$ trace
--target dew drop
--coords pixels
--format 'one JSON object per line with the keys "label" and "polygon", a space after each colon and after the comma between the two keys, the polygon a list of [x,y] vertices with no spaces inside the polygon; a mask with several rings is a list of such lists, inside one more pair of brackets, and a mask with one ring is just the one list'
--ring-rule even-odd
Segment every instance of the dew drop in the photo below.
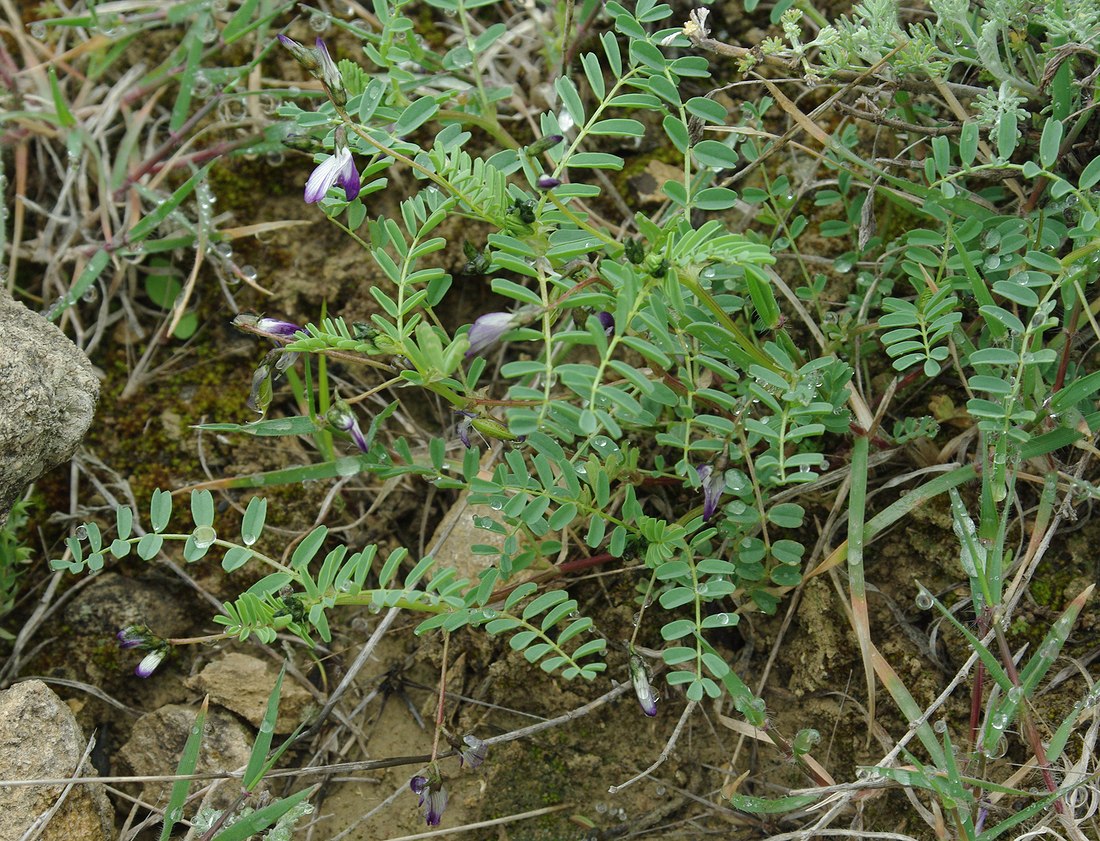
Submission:
{"label": "dew drop", "polygon": [[915,600],[917,607],[923,611],[931,609],[933,607],[934,601],[932,595],[927,590],[922,588],[918,593]]}
{"label": "dew drop", "polygon": [[258,271],[253,265],[246,265],[240,268],[240,274],[246,281],[255,282],[258,277]]}
{"label": "dew drop", "polygon": [[335,464],[336,473],[341,476],[349,476],[356,475],[360,470],[360,465],[357,457],[352,456],[338,459]]}
{"label": "dew drop", "polygon": [[941,734],[945,733],[947,729],[947,722],[943,719],[939,719],[933,724],[933,728],[936,733]]}
{"label": "dew drop", "polygon": [[321,33],[325,32],[329,26],[328,16],[321,13],[315,13],[310,16],[309,24],[311,29],[316,32]]}
{"label": "dew drop", "polygon": [[75,534],[76,539],[82,541],[87,539],[88,535],[88,531],[86,526],[82,525],[77,527],[74,534]]}
{"label": "dew drop", "polygon": [[45,40],[47,33],[47,28],[45,24],[41,22],[35,22],[30,27],[30,33],[32,37],[38,40]]}
{"label": "dew drop", "polygon": [[1000,255],[994,253],[987,256],[984,262],[984,265],[987,270],[995,270],[999,268],[1002,261]]}
{"label": "dew drop", "polygon": [[195,546],[200,549],[205,549],[210,547],[217,538],[217,533],[211,526],[199,526],[194,531],[192,535]]}
{"label": "dew drop", "polygon": [[1007,741],[1002,735],[993,747],[983,747],[982,752],[984,756],[990,759],[998,759],[1004,756],[1007,752]]}
{"label": "dew drop", "polygon": [[90,303],[95,303],[99,297],[98,289],[93,285],[86,290],[81,297],[83,302]]}
{"label": "dew drop", "polygon": [[229,259],[233,254],[233,250],[232,246],[229,242],[224,241],[214,244],[214,250],[217,255],[225,259]]}

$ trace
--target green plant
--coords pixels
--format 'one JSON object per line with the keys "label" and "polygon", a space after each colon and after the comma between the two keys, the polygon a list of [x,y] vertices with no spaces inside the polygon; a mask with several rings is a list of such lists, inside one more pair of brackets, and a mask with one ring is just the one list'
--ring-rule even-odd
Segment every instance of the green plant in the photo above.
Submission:
{"label": "green plant", "polygon": [[[130,507],[118,507],[112,542],[91,522],[52,566],[74,572],[102,569],[107,553],[153,560],[171,540],[193,564],[217,547],[227,574],[255,562],[268,574],[222,607],[212,639],[330,641],[340,607],[398,608],[424,615],[418,633],[484,629],[548,673],[593,681],[607,671],[615,651],[569,590],[527,579],[562,556],[583,567],[641,561],[635,587],[641,607],[627,651],[646,714],[654,708],[639,639],[659,640],[666,681],[693,704],[708,698],[728,701],[820,787],[825,777],[810,760],[811,731],[786,739],[766,714],[764,700],[737,675],[724,636],[748,610],[770,613],[807,578],[845,565],[853,628],[866,673],[868,718],[875,722],[878,681],[908,720],[924,754],[899,746],[867,774],[934,796],[955,837],[984,841],[1051,813],[1080,780],[1058,783],[1051,769],[1095,698],[1085,694],[1045,747],[1027,707],[1065,643],[1091,589],[1073,599],[1018,671],[1004,631],[1022,594],[1008,570],[1038,564],[1063,515],[1053,515],[1057,490],[1096,496],[1095,483],[1082,478],[1100,420],[1093,403],[1100,377],[1073,337],[1086,321],[1099,336],[1091,293],[1100,246],[1100,161],[1083,142],[1095,128],[1095,74],[1074,83],[1085,53],[1069,47],[1095,19],[1082,4],[1057,4],[1029,22],[1024,3],[931,3],[936,19],[901,23],[897,4],[884,0],[858,4],[849,16],[804,34],[812,9],[776,9],[782,32],[751,51],[712,39],[702,9],[681,26],[666,26],[672,8],[649,0],[604,5],[605,27],[552,83],[552,108],[538,115],[531,138],[500,120],[509,91],[481,59],[507,33],[503,24],[477,25],[486,3],[432,2],[458,20],[460,42],[441,56],[417,39],[409,3],[375,0],[376,32],[347,31],[361,40],[368,68],[280,37],[327,94],[315,109],[290,99],[278,111],[316,155],[304,198],[361,247],[379,269],[369,323],[326,314],[305,325],[244,316],[236,324],[277,343],[255,374],[251,405],[265,414],[275,405],[275,379],[306,357],[305,375],[288,374],[300,414],[203,428],[270,438],[312,436],[318,461],[216,482],[229,490],[358,475],[419,480],[491,509],[477,524],[500,540],[469,548],[492,561],[472,582],[403,546],[388,553],[331,542],[325,525],[310,530],[285,561],[260,548],[268,503],[250,499],[237,541],[217,532],[209,490],[192,491],[189,526],[171,532],[172,496],[155,493],[145,534]],[[873,539],[943,493],[950,500],[972,630],[923,589],[918,603],[939,609],[974,652],[969,729],[959,740],[934,725],[874,642],[865,563]],[[938,434],[921,415],[895,417],[890,438],[881,423],[895,394],[917,394],[930,382],[954,389],[965,402],[976,452],[868,517],[873,451]],[[736,58],[744,73],[766,63],[841,86],[809,115],[762,73],[763,96],[731,117],[709,61],[691,50]],[[676,176],[661,183],[662,205],[613,225],[603,204],[630,149],[654,138],[674,153]],[[326,358],[386,375],[364,391],[393,398],[362,432],[357,408],[330,397]],[[847,539],[823,560],[807,550],[807,498],[829,478],[842,485],[831,518],[847,523]],[[1043,788],[1039,795],[994,779],[1003,733],[1018,722]],[[399,431],[389,422],[401,407],[426,395],[453,414],[423,435]],[[460,284],[476,284],[485,275],[500,307],[457,325],[450,310]],[[889,130],[889,157],[868,153],[851,123],[829,133],[815,120],[833,106],[846,118]],[[776,155],[801,131],[821,145],[802,184]],[[393,218],[369,214],[395,167],[415,181]],[[801,808],[821,795],[800,793],[776,801],[738,794],[734,807],[763,813]],[[1018,498],[1037,496],[1033,527],[1047,542],[1010,541]],[[435,766],[414,786],[431,824],[439,818],[442,781]],[[987,829],[986,791],[1033,799]],[[844,290],[835,295],[807,252],[814,231],[841,252],[820,260]],[[468,261],[459,279],[445,269],[441,254],[458,238]],[[865,85],[890,86],[885,106],[843,96]],[[1041,490],[1020,487],[1034,465],[1045,474]],[[769,134],[776,113],[792,121],[786,135]],[[801,285],[792,291],[779,260],[789,261]],[[348,436],[356,450],[343,456],[332,433]],[[727,212],[760,209],[742,226]],[[970,507],[958,489],[970,483],[978,498]],[[1082,453],[1076,476],[1060,462]]]}
{"label": "green plant", "polygon": [[[28,524],[31,504],[25,501],[20,501],[13,506],[4,525],[0,530],[0,618],[12,612],[20,586],[20,580],[23,576],[34,555],[33,548],[24,544],[21,534]],[[12,639],[10,632],[0,628],[0,638]]]}

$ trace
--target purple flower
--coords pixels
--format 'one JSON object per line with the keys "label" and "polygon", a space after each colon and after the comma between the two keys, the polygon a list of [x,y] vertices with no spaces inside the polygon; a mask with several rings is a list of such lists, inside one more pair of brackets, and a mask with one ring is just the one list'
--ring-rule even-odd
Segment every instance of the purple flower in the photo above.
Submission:
{"label": "purple flower", "polygon": [[438,826],[447,804],[447,794],[438,775],[434,770],[429,770],[429,776],[416,775],[410,781],[410,788],[419,798],[419,805],[424,814],[428,826]]}
{"label": "purple flower", "polygon": [[340,400],[326,413],[326,420],[335,428],[343,432],[347,432],[360,450],[365,453],[369,450],[368,444],[359,427],[355,414],[347,403]]}
{"label": "purple flower", "polygon": [[124,650],[135,648],[147,644],[149,637],[148,629],[143,626],[130,625],[119,631],[116,637],[119,643],[120,648]]}
{"label": "purple flower", "polygon": [[146,655],[135,669],[135,673],[138,677],[147,678],[156,670],[167,654],[167,646],[162,646],[151,651]]}
{"label": "purple flower", "polygon": [[316,203],[325,197],[331,187],[338,184],[344,189],[346,200],[350,202],[356,198],[360,190],[360,178],[351,151],[345,146],[338,144],[334,154],[322,161],[314,170],[306,184],[304,195],[306,203]]}
{"label": "purple flower", "polygon": [[615,321],[613,315],[610,313],[605,311],[601,311],[594,314],[604,328],[606,336],[611,336],[615,330]]}
{"label": "purple flower", "polygon": [[549,190],[559,186],[562,184],[562,180],[543,174],[537,179],[536,184],[539,189],[545,190]]}
{"label": "purple flower", "polygon": [[718,509],[721,496],[725,488],[725,481],[724,472],[715,472],[710,465],[703,465],[696,468],[697,475],[703,487],[704,495],[703,517],[706,522],[714,516]]}
{"label": "purple flower", "polygon": [[462,741],[468,746],[460,751],[460,765],[467,766],[472,769],[479,767],[484,761],[487,755],[488,749],[487,743],[471,735],[465,735]]}
{"label": "purple flower", "polygon": [[458,436],[464,447],[468,449],[472,446],[469,435],[469,431],[476,416],[473,412],[460,411],[455,413],[460,415],[461,419],[457,425],[456,429]]}
{"label": "purple flower", "polygon": [[293,323],[272,318],[262,317],[255,324],[255,329],[268,334],[284,337],[292,337],[298,332],[302,331],[302,328]]}
{"label": "purple flower", "polygon": [[328,52],[327,47],[322,38],[318,37],[316,41],[316,51],[319,62],[319,67],[316,75],[325,87],[330,97],[336,105],[341,106],[345,105],[347,101],[347,92],[340,71]]}
{"label": "purple flower", "polygon": [[633,687],[640,705],[645,715],[651,717],[656,715],[657,711],[656,705],[657,697],[652,690],[644,661],[639,655],[631,653],[629,659],[629,668]]}
{"label": "purple flower", "polygon": [[515,316],[509,313],[501,312],[492,312],[479,316],[471,326],[467,334],[469,348],[466,352],[467,357],[478,355],[496,343],[500,337],[515,325]]}

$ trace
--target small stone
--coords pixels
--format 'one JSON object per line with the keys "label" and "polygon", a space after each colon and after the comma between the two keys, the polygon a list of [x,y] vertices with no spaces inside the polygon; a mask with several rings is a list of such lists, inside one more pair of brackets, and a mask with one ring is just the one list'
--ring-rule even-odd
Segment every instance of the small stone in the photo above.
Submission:
{"label": "small stone", "polygon": [[[134,776],[171,775],[175,772],[198,711],[198,706],[169,704],[138,719],[134,726],[130,739],[119,751],[119,756]],[[235,771],[245,766],[250,756],[253,734],[232,713],[212,707],[208,713],[195,773],[207,773]],[[234,804],[240,792],[240,780],[226,779],[214,784],[216,788],[208,804],[213,808],[224,809]],[[171,782],[150,782],[144,784],[141,796],[148,803],[165,803],[170,795]]]}
{"label": "small stone", "polygon": [[[269,697],[278,675],[278,670],[274,663],[237,652],[230,652],[205,666],[201,672],[185,682],[189,688],[210,696],[212,702],[237,714],[258,728],[266,712]],[[313,696],[288,675],[283,681],[275,730],[276,734],[288,734],[297,726],[313,703]]]}
{"label": "small stone", "polygon": [[4,524],[11,506],[23,493],[27,485],[49,470],[71,458],[92,420],[99,392],[99,382],[87,357],[56,326],[11,298],[4,289],[0,288],[0,390],[0,527]]}
{"label": "small stone", "polygon": [[[88,743],[69,708],[43,681],[28,680],[0,693],[0,779],[57,779],[75,776],[98,776],[90,760],[80,764]],[[60,806],[36,837],[40,841],[60,841],[114,839],[113,812],[102,784],[75,784],[68,792]],[[0,839],[19,839],[54,807],[63,791],[63,786],[4,786],[0,791]]]}

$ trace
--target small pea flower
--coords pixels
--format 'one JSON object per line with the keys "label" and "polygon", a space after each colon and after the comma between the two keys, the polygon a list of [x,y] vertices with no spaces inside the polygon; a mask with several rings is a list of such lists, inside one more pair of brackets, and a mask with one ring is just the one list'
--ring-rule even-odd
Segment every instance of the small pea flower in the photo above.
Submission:
{"label": "small pea flower", "polygon": [[606,311],[600,311],[595,314],[595,316],[603,327],[606,335],[611,336],[615,330],[615,323],[614,316],[610,313]]}
{"label": "small pea flower", "polygon": [[703,465],[696,468],[696,472],[702,484],[704,495],[703,517],[705,521],[709,521],[717,512],[720,502],[721,495],[725,488],[725,481],[724,472],[720,471],[715,472],[710,465]]}
{"label": "small pea flower", "polygon": [[365,453],[369,450],[369,446],[359,427],[356,417],[350,406],[344,400],[338,400],[335,404],[326,414],[326,420],[335,428],[343,432],[347,432],[360,450]]}
{"label": "small pea flower", "polygon": [[167,645],[163,645],[151,651],[146,655],[135,669],[135,673],[138,677],[147,678],[153,673],[164,659],[168,651]]}
{"label": "small pea flower", "polygon": [[559,186],[562,184],[562,180],[544,174],[539,177],[536,182],[537,187],[542,190],[549,190]]}
{"label": "small pea flower", "polygon": [[438,826],[447,804],[447,794],[438,773],[434,768],[430,768],[427,776],[421,775],[414,776],[410,781],[410,788],[419,798],[419,805],[424,814],[428,826]]}
{"label": "small pea flower", "polygon": [[465,735],[462,741],[468,746],[464,749],[460,750],[460,765],[467,766],[472,769],[479,767],[484,761],[487,755],[488,749],[487,743],[472,735]]}
{"label": "small pea flower", "polygon": [[457,425],[456,431],[461,442],[466,449],[470,449],[472,445],[470,440],[469,431],[473,424],[473,420],[476,416],[473,412],[459,411],[455,414],[461,415],[461,419]]}
{"label": "small pea flower", "polygon": [[272,318],[263,317],[258,319],[254,326],[258,331],[269,334],[282,337],[292,337],[297,333],[302,331],[302,328],[293,323]]}
{"label": "small pea flower", "polygon": [[326,196],[330,188],[338,184],[343,188],[346,200],[350,202],[358,196],[361,185],[360,178],[351,151],[347,146],[343,129],[337,129],[334,153],[319,164],[310,176],[305,187],[304,198],[306,203],[317,203]]}
{"label": "small pea flower", "polygon": [[145,626],[132,625],[126,627],[119,631],[116,637],[119,643],[120,648],[124,650],[145,646],[151,640],[151,635],[149,631]]}
{"label": "small pea flower", "polygon": [[629,658],[629,667],[632,683],[638,700],[644,714],[651,717],[656,715],[657,711],[656,703],[658,699],[651,687],[647,670],[643,659],[631,651]]}
{"label": "small pea flower", "polygon": [[469,348],[466,352],[466,357],[479,355],[498,341],[504,333],[516,326],[517,322],[515,315],[504,312],[494,312],[481,315],[474,322],[466,335],[469,342]]}

